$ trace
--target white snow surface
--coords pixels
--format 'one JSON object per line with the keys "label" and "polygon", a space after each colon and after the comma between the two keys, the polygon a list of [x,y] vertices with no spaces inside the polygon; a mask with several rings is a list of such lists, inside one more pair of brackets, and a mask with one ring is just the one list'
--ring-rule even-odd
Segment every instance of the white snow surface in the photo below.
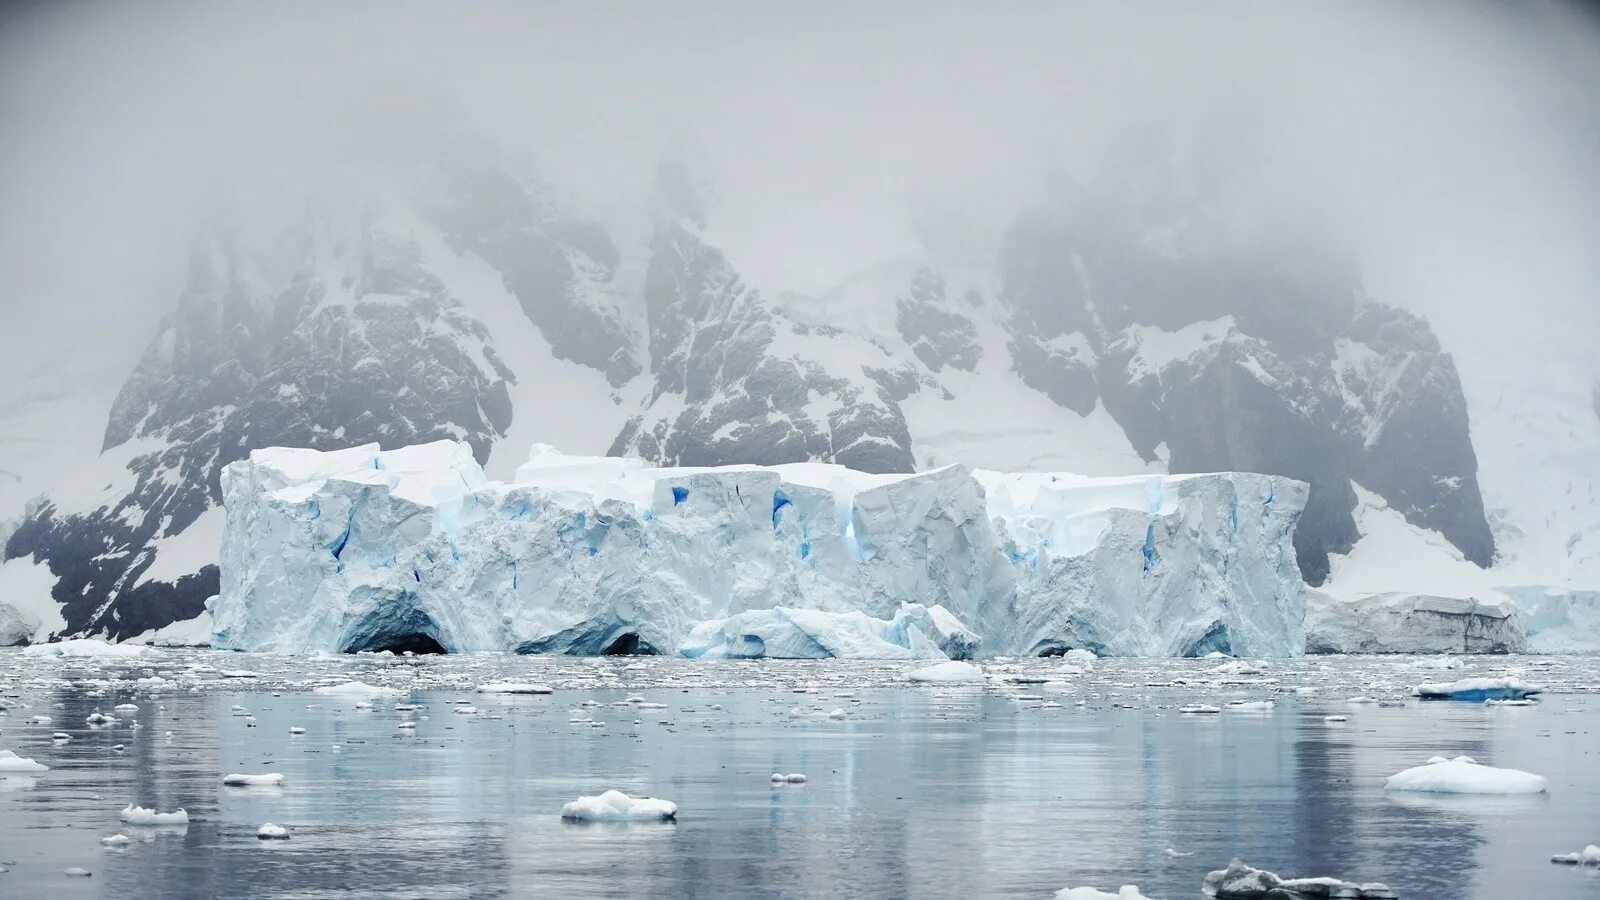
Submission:
{"label": "white snow surface", "polygon": [[465,444],[445,441],[388,451],[369,445],[331,452],[277,448],[258,450],[225,470],[221,593],[213,605],[214,647],[301,653],[380,649],[399,637],[426,636],[448,650],[600,653],[622,641],[669,653],[760,643],[902,657],[969,654],[978,638],[985,653],[1033,653],[1083,647],[1102,655],[1292,655],[1300,651],[1304,596],[1291,540],[1306,494],[1306,485],[1286,478],[1241,473],[1113,478],[973,471],[958,465],[910,475],[872,475],[824,463],[710,468],[653,468],[633,459],[568,456],[539,445],[511,482],[489,481]]}
{"label": "white snow surface", "polygon": [[677,812],[677,805],[667,800],[644,797],[631,797],[619,791],[609,790],[599,795],[583,796],[563,806],[562,819],[586,822],[630,821],[663,821],[674,820]]}
{"label": "white snow surface", "polygon": [[1438,758],[1426,764],[1408,769],[1389,777],[1386,783],[1386,790],[1444,793],[1505,795],[1544,793],[1548,783],[1544,777],[1519,770],[1498,768],[1477,763],[1469,757],[1458,756],[1447,760]]}

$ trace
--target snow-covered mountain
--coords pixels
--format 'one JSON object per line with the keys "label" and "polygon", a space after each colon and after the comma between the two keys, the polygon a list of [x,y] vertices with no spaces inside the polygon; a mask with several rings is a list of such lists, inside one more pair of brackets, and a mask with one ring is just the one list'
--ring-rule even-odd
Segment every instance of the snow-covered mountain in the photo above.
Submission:
{"label": "snow-covered mountain", "polygon": [[[884,261],[821,293],[750,283],[716,238],[715,204],[665,185],[642,247],[619,246],[607,228],[556,202],[547,188],[491,166],[442,168],[411,201],[367,205],[359,216],[310,215],[275,242],[248,242],[219,231],[195,251],[185,287],[110,408],[101,454],[89,469],[45,486],[25,510],[1,510],[0,637],[29,640],[83,633],[127,638],[197,616],[216,589],[222,467],[263,446],[338,448],[375,441],[389,448],[443,438],[465,441],[492,477],[506,477],[537,441],[571,452],[629,454],[662,465],[828,461],[880,474],[957,462],[980,468],[1105,474],[1253,471],[1305,480],[1312,490],[1294,540],[1301,573],[1314,585],[1348,567],[1374,505],[1475,571],[1496,561],[1498,537],[1524,558],[1549,535],[1497,526],[1485,509],[1469,401],[1454,359],[1423,319],[1366,293],[1355,270],[1310,242],[1240,245],[1209,239],[1209,223],[1189,210],[1131,213],[1112,204],[1049,198],[1015,216],[990,260],[951,262],[934,253]],[[1576,566],[1553,562],[1547,579],[1519,570],[1517,583],[1570,583]],[[1589,553],[1598,525],[1566,549]]]}

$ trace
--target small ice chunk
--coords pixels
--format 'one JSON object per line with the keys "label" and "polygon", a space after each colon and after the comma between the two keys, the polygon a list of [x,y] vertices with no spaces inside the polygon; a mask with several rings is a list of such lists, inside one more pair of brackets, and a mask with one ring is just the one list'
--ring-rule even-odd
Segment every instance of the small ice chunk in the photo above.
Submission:
{"label": "small ice chunk", "polygon": [[480,711],[474,706],[467,705],[463,706],[458,706],[454,708],[454,713],[462,715],[476,715]]}
{"label": "small ice chunk", "polygon": [[841,720],[846,718],[846,712],[841,708],[836,708],[828,713],[828,719]]}
{"label": "small ice chunk", "polygon": [[1386,783],[1386,790],[1445,793],[1509,795],[1543,793],[1547,788],[1547,778],[1519,770],[1498,768],[1478,764],[1470,757],[1459,756],[1449,760],[1434,756],[1427,764],[1408,769],[1389,777]]}
{"label": "small ice chunk", "polygon": [[91,876],[91,872],[81,867],[72,867],[63,871],[65,875],[73,877],[87,877]]}
{"label": "small ice chunk", "polygon": [[224,776],[222,784],[230,786],[277,786],[282,784],[284,780],[284,775],[277,773],[249,774],[233,773]]}
{"label": "small ice chunk", "polygon": [[1079,887],[1060,890],[1055,895],[1055,900],[1153,900],[1140,892],[1136,885],[1124,885],[1115,893],[1104,892],[1092,887]]}
{"label": "small ice chunk", "polygon": [[775,784],[784,783],[799,784],[806,783],[808,779],[806,775],[799,773],[788,774],[774,773],[771,777],[771,782]]}
{"label": "small ice chunk", "polygon": [[563,820],[585,822],[628,821],[675,821],[677,805],[669,801],[645,797],[631,797],[619,791],[609,790],[597,796],[583,796],[563,806],[562,815]]}
{"label": "small ice chunk", "polygon": [[120,819],[127,824],[136,825],[170,825],[187,824],[189,820],[186,810],[181,808],[169,813],[162,813],[132,804],[130,804],[120,812]]}
{"label": "small ice chunk", "polygon": [[52,720],[48,715],[34,715],[29,720],[32,724],[43,725],[51,724]]}
{"label": "small ice chunk", "polygon": [[1220,708],[1210,705],[1196,704],[1179,707],[1179,712],[1183,714],[1216,714],[1221,712]]}
{"label": "small ice chunk", "polygon": [[1348,722],[1348,716],[1342,715],[1327,715],[1323,717],[1323,722],[1334,723]]}
{"label": "small ice chunk", "polygon": [[407,720],[409,721],[403,721],[397,724],[396,728],[408,730],[416,728],[416,722]]}
{"label": "small ice chunk", "polygon": [[495,682],[479,685],[475,690],[480,693],[529,694],[553,694],[553,689],[546,685],[534,683],[504,682]]}
{"label": "small ice chunk", "polygon": [[0,772],[11,773],[38,773],[48,771],[50,767],[39,763],[30,758],[21,757],[9,750],[0,750]]}
{"label": "small ice chunk", "polygon": [[1579,852],[1551,856],[1551,862],[1571,865],[1600,866],[1600,845],[1589,844]]}
{"label": "small ice chunk", "polygon": [[378,697],[397,696],[406,692],[396,688],[376,686],[356,681],[349,681],[340,684],[321,686],[313,689],[313,693],[321,695],[354,699],[365,699]]}
{"label": "small ice chunk", "polygon": [[959,661],[950,661],[922,668],[910,673],[909,680],[916,682],[949,683],[974,682],[983,680],[982,669],[970,663]]}
{"label": "small ice chunk", "polygon": [[96,711],[88,716],[85,721],[90,726],[108,725],[117,723],[115,717]]}
{"label": "small ice chunk", "polygon": [[119,712],[130,713],[137,712],[139,708],[136,704],[128,703],[115,705],[114,711]]}
{"label": "small ice chunk", "polygon": [[100,843],[109,847],[117,847],[126,845],[130,842],[130,838],[126,835],[120,833],[101,838]]}
{"label": "small ice chunk", "polygon": [[271,822],[261,825],[257,832],[258,839],[287,839],[289,836],[288,830],[284,827]]}
{"label": "small ice chunk", "polygon": [[304,727],[298,726],[291,726],[288,731],[292,735],[298,735],[303,734],[307,731]]}

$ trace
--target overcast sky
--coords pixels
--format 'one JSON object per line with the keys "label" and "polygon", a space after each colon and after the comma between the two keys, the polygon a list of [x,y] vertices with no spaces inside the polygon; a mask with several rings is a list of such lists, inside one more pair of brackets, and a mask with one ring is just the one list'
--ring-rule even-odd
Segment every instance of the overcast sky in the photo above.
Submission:
{"label": "overcast sky", "polygon": [[1496,337],[1547,338],[1578,367],[1600,338],[1600,32],[1590,13],[1562,4],[1386,3],[654,3],[31,3],[0,11],[0,307],[5,323],[0,399],[35,381],[119,380],[178,292],[187,249],[202,214],[223,203],[247,220],[280,221],[313,196],[382,194],[391,171],[446,144],[484,141],[512,159],[531,160],[578,210],[626,228],[647,204],[657,160],[667,148],[689,153],[718,186],[717,231],[758,286],[813,291],[877,260],[918,252],[917,218],[958,213],[989,229],[1039,197],[1048,172],[1094,184],[1133,129],[1206,136],[1230,163],[1229,203],[1240,224],[1304,219],[1361,261],[1375,294],[1429,313],[1447,344],[1474,351]]}

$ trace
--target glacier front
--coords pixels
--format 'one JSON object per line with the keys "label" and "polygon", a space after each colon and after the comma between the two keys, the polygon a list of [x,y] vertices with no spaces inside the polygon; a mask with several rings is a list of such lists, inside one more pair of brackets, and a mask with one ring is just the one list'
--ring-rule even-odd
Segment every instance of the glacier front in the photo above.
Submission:
{"label": "glacier front", "polygon": [[778,656],[965,657],[977,654],[1055,654],[1082,647],[1102,655],[1294,655],[1302,651],[1305,598],[1291,540],[1308,488],[1287,478],[1244,473],[1114,478],[973,471],[958,465],[907,475],[873,475],[825,463],[658,469],[632,458],[568,456],[538,445],[510,482],[489,481],[466,443],[445,441],[387,451],[371,444],[333,452],[270,447],[229,465],[222,474],[226,519],[221,556],[221,593],[212,603],[216,648],[281,652],[348,652],[389,649],[583,654],[656,653],[728,657]]}

